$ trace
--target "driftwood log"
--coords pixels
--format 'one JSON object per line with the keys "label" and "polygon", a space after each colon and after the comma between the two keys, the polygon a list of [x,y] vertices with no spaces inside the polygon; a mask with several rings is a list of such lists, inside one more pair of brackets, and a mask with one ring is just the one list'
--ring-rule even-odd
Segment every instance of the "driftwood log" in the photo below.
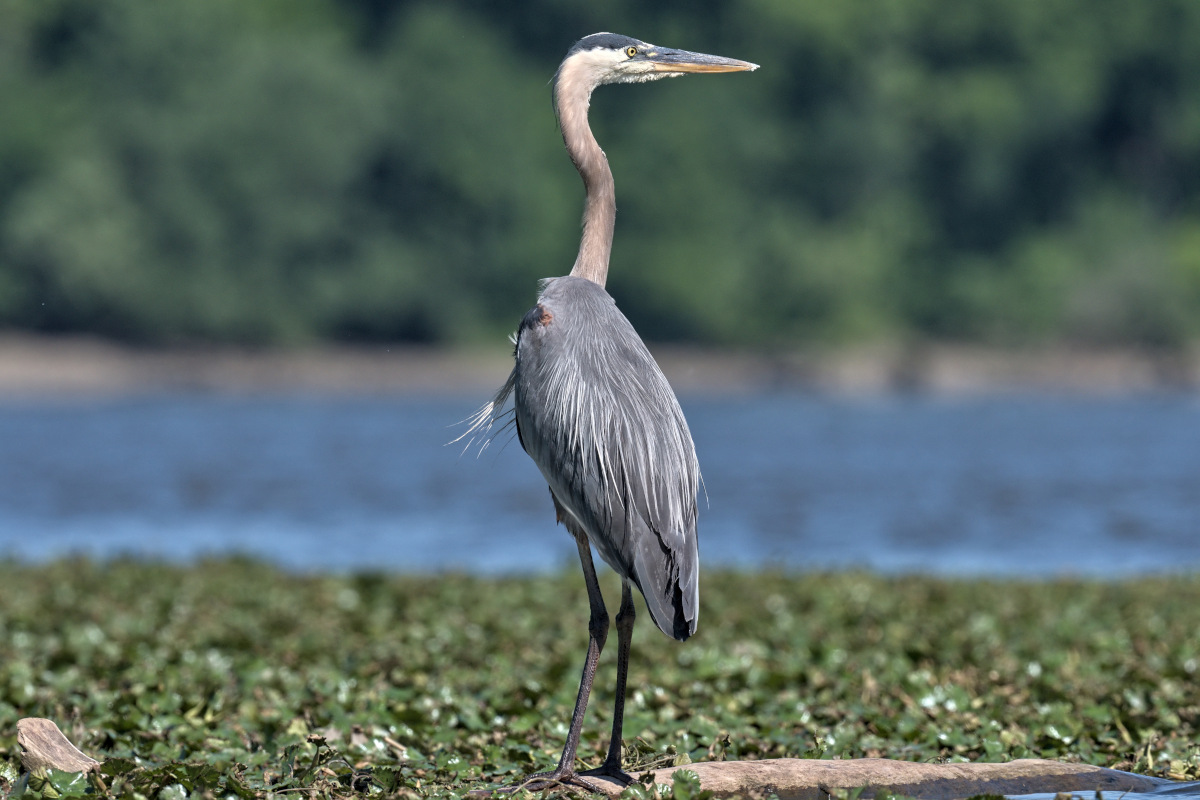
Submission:
{"label": "driftwood log", "polygon": [[53,721],[40,718],[23,718],[17,722],[17,739],[23,751],[21,757],[23,768],[30,773],[51,768],[65,772],[82,773],[89,772],[99,766],[100,762],[84,754],[70,742]]}
{"label": "driftwood log", "polygon": [[[867,799],[880,789],[928,800],[953,800],[979,794],[1008,795],[1109,792],[1152,792],[1177,783],[1100,767],[1027,758],[1005,763],[968,763],[932,764],[876,759],[819,760],[809,759],[774,759],[758,761],[705,762],[653,771],[653,783],[672,784],[672,774],[679,769],[693,770],[700,778],[702,789],[713,791],[717,797],[778,795],[781,800],[827,800],[831,792],[866,787],[861,796]],[[625,788],[614,782],[591,779],[614,798]]]}

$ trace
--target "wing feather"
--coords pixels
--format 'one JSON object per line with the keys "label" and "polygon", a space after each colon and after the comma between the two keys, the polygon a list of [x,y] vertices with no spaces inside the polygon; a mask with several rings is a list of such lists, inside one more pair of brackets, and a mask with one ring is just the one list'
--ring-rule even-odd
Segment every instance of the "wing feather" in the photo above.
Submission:
{"label": "wing feather", "polygon": [[536,306],[523,320],[517,339],[516,362],[510,382],[520,440],[546,479],[559,503],[576,519],[604,560],[639,587],[657,626],[669,635],[683,639],[695,631],[698,608],[698,549],[695,524],[699,469],[690,431],[670,385],[630,323],[602,287],[578,277],[548,280]]}

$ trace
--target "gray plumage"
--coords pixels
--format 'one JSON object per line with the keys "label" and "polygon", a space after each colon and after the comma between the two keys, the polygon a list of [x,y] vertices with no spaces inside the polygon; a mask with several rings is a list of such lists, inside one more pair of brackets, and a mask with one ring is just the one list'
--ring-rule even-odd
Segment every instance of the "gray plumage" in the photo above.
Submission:
{"label": "gray plumage", "polygon": [[[569,276],[544,280],[536,305],[523,317],[515,339],[515,365],[500,393],[473,417],[467,434],[491,436],[510,398],[519,440],[548,483],[558,519],[576,539],[591,608],[588,654],[564,750],[556,770],[530,777],[522,786],[536,791],[563,782],[598,791],[584,776],[604,776],[627,784],[632,778],[622,770],[621,739],[629,651],[635,615],[630,583],[639,587],[655,624],[666,634],[683,641],[696,631],[698,614],[697,495],[701,476],[690,432],[670,385],[634,329],[605,290],[616,210],[613,174],[587,123],[587,110],[593,88],[604,83],[645,81],[691,73],[754,70],[757,65],[721,57],[663,48],[624,36],[602,33],[583,38],[571,48],[554,77],[555,110],[568,154],[585,182],[586,198],[580,249]],[[574,764],[585,708],[610,623],[590,556],[593,546],[622,579],[622,602],[617,616],[618,668],[612,739],[603,766],[577,774]]]}
{"label": "gray plumage", "polygon": [[685,641],[696,630],[698,606],[698,551],[696,531],[699,466],[688,426],[670,385],[634,329],[605,290],[590,280],[568,276],[547,281],[535,307],[524,317],[518,334],[513,382],[514,406],[520,443],[537,464],[557,500],[570,515],[567,526],[578,525],[605,561],[623,578],[631,579],[643,594],[654,622],[666,634]]}

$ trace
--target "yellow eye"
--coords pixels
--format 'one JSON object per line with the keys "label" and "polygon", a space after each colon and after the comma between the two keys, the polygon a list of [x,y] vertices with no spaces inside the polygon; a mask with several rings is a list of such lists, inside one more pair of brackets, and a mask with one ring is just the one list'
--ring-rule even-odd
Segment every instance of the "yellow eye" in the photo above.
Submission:
{"label": "yellow eye", "polygon": [[625,51],[626,55],[631,58],[638,54],[638,49],[634,46],[628,46]]}

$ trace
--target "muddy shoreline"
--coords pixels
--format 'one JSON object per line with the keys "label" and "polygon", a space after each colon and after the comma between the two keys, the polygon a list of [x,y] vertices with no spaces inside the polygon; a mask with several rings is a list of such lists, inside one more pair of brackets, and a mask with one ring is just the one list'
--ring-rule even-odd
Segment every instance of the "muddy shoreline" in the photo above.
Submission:
{"label": "muddy shoreline", "polygon": [[[512,362],[508,349],[468,351],[410,347],[318,347],[298,350],[204,349],[141,349],[88,338],[50,338],[0,335],[0,397],[115,395],[173,391],[445,394],[469,392],[485,395],[503,381]],[[651,348],[678,392],[732,394],[779,390],[864,394],[910,391],[955,395],[1023,391],[1075,392],[1108,394],[1160,391],[1200,391],[1200,353],[1160,355],[1119,350],[1093,351],[1061,349],[1010,351],[939,345],[917,348],[868,347],[831,352],[804,352],[771,354],[712,351],[666,346]]]}

